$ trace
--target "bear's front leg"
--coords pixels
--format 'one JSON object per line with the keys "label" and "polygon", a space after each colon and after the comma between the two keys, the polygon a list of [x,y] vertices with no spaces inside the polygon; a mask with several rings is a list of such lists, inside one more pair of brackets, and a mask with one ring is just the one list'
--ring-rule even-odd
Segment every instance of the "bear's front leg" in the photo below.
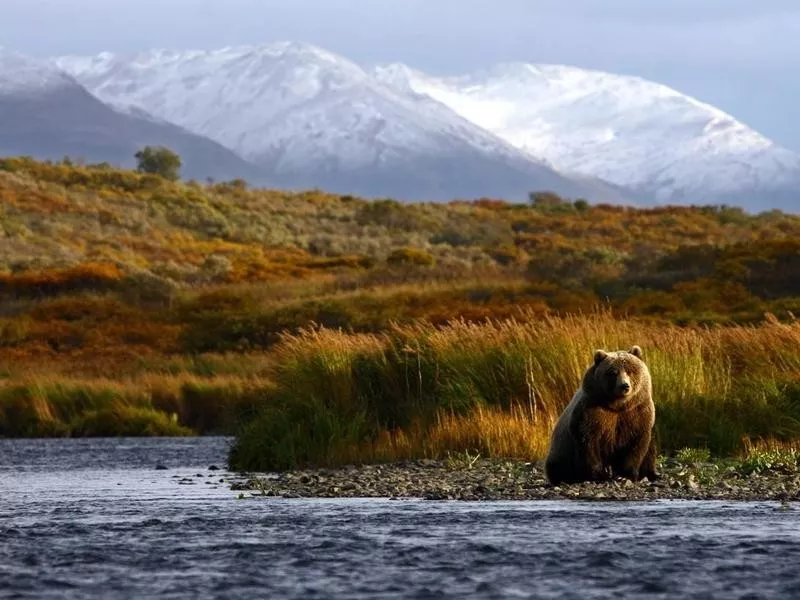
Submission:
{"label": "bear's front leg", "polygon": [[612,479],[612,472],[608,461],[601,451],[602,437],[602,429],[597,427],[598,419],[588,411],[581,413],[575,413],[570,424],[570,432],[576,444],[576,460],[580,467],[580,479],[586,481],[606,481]]}
{"label": "bear's front leg", "polygon": [[646,477],[649,481],[657,481],[660,477],[656,471],[657,451],[654,434],[651,431],[649,447],[638,472],[642,478]]}
{"label": "bear's front leg", "polygon": [[590,440],[585,446],[585,462],[588,474],[590,480],[598,482],[607,481],[611,479],[613,475],[611,467],[603,459],[599,451],[598,445],[594,440]]}
{"label": "bear's front leg", "polygon": [[[655,458],[651,432],[647,432],[634,441],[632,445],[628,447],[619,465],[619,469],[615,469],[617,475],[629,479],[634,482],[639,481],[642,477],[651,474],[655,471]],[[645,460],[651,452],[653,453],[652,460],[652,466],[646,464]]]}

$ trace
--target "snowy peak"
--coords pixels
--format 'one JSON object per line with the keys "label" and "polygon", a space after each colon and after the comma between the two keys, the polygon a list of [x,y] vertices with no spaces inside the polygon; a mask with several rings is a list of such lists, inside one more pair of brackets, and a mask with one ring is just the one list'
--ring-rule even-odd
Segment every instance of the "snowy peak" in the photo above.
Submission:
{"label": "snowy peak", "polygon": [[242,46],[209,51],[178,52],[158,50],[130,56],[103,55],[91,58],[69,57],[58,59],[55,63],[73,74],[102,99],[126,105],[136,105],[158,116],[210,137],[251,158],[259,157],[270,145],[270,131],[296,107],[306,104],[310,110],[322,100],[350,90],[363,99],[364,92],[375,92],[371,78],[357,64],[307,44],[283,42],[261,46]]}
{"label": "snowy peak", "polygon": [[505,63],[461,76],[435,77],[398,63],[366,69],[345,58],[308,44],[284,42],[196,51],[157,50],[129,56],[104,54],[93,57],[64,57],[54,61],[104,101],[120,106],[134,107],[212,139],[276,174],[390,170],[398,165],[442,160],[439,170],[468,156],[529,174],[530,190],[561,179],[627,189],[637,199],[667,203],[739,203],[754,209],[775,207],[797,209],[800,186],[800,156],[780,147],[726,113],[661,84],[638,78],[560,65]]}
{"label": "snowy peak", "polygon": [[[423,199],[427,193],[437,198],[510,192],[520,200],[532,189],[549,189],[619,202],[625,196],[620,190],[589,178],[572,179],[558,172],[493,133],[468,120],[429,95],[388,85],[350,60],[311,45],[285,42],[260,46],[240,46],[208,51],[177,52],[158,50],[128,56],[62,57],[54,63],[74,75],[103,101],[119,106],[136,106],[156,116],[217,141],[273,173],[275,181],[328,186],[349,182],[356,188],[385,195],[401,189],[404,196]],[[465,169],[471,169],[473,193],[466,188]]]}
{"label": "snowy peak", "polygon": [[193,85],[192,77],[210,77],[216,71],[222,71],[232,84],[241,84],[255,78],[262,81],[275,73],[277,66],[284,72],[299,69],[298,75],[308,75],[313,70],[323,68],[339,71],[343,76],[354,77],[367,75],[356,64],[317,47],[290,41],[266,45],[229,47],[213,50],[178,51],[158,49],[132,55],[120,55],[104,53],[91,57],[69,56],[55,59],[55,64],[82,80],[97,83],[102,80],[106,81],[112,76],[116,78],[141,78],[154,75],[153,69],[164,75],[181,77],[188,86]]}
{"label": "snowy peak", "polygon": [[373,68],[372,73],[376,80],[397,89],[412,93],[420,93],[415,89],[414,82],[430,79],[427,75],[408,66],[402,63],[392,63],[385,65],[381,65]]}
{"label": "snowy peak", "polygon": [[171,52],[160,50],[132,56],[115,56],[107,54],[91,58],[64,57],[56,63],[73,74],[104,100],[124,105],[133,105],[214,139],[257,161],[278,151],[284,162],[292,160],[292,148],[300,149],[303,141],[316,140],[314,153],[334,152],[339,160],[367,164],[379,159],[387,148],[419,150],[437,137],[438,143],[454,143],[456,139],[484,152],[521,159],[518,151],[505,141],[459,116],[433,98],[385,85],[355,63],[314,46],[288,42],[260,46],[247,46],[208,51]]}
{"label": "snowy peak", "polygon": [[38,60],[0,47],[0,94],[31,94],[66,86],[77,86],[76,82],[64,72],[45,61]]}
{"label": "snowy peak", "polygon": [[507,63],[463,76],[436,78],[396,65],[376,68],[375,77],[390,85],[429,95],[469,120],[494,133],[533,156],[546,159],[562,170],[594,176],[650,194],[665,202],[693,201],[697,202],[797,188],[800,181],[800,157],[780,147],[726,113],[667,87],[644,79],[557,65]]}

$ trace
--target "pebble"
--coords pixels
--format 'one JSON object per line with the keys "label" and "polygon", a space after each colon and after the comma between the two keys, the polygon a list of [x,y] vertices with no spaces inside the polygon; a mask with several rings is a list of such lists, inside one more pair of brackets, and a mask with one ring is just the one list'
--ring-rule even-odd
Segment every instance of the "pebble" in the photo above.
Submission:
{"label": "pebble", "polygon": [[637,484],[629,480],[619,479],[610,482],[552,486],[546,480],[541,465],[524,462],[482,459],[469,466],[460,466],[444,461],[427,459],[379,465],[347,466],[336,469],[308,469],[255,476],[236,476],[230,479],[231,489],[251,492],[252,496],[383,498],[422,498],[432,500],[526,500],[549,499],[602,500],[708,499],[743,500],[800,499],[800,478],[795,474],[770,473],[757,475],[755,479],[713,464],[688,465],[665,461],[660,478],[652,482],[645,480]]}

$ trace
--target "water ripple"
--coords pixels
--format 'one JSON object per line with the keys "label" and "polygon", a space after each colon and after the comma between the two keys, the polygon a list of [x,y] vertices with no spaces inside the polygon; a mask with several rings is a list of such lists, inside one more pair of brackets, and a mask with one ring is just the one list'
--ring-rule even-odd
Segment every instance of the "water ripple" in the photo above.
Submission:
{"label": "water ripple", "polygon": [[[208,472],[208,465],[223,463],[228,439],[191,440],[96,440],[0,441],[0,591],[17,598],[249,597],[292,598],[645,598],[752,598],[791,597],[800,586],[800,512],[796,509],[780,510],[772,503],[659,502],[638,504],[549,502],[529,503],[472,503],[372,500],[290,500],[275,498],[241,500],[219,480],[225,471]],[[211,485],[179,485],[186,478]]]}

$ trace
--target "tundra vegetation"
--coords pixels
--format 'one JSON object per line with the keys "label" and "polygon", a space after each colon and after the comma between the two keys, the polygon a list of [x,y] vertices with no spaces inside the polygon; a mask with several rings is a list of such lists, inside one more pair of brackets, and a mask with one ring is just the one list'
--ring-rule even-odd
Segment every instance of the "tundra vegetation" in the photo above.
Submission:
{"label": "tundra vegetation", "polygon": [[665,454],[692,447],[719,456],[746,453],[754,471],[792,458],[800,432],[800,306],[800,217],[776,211],[750,214],[731,206],[670,206],[642,209],[572,201],[537,193],[524,205],[489,199],[417,204],[335,195],[316,190],[294,192],[249,188],[245,182],[182,181],[152,172],[19,157],[0,159],[0,436],[161,435],[237,433],[231,464],[243,470],[467,454],[491,458],[542,459],[553,422],[576,389],[595,348],[617,349],[639,344],[653,376],[659,445]]}

